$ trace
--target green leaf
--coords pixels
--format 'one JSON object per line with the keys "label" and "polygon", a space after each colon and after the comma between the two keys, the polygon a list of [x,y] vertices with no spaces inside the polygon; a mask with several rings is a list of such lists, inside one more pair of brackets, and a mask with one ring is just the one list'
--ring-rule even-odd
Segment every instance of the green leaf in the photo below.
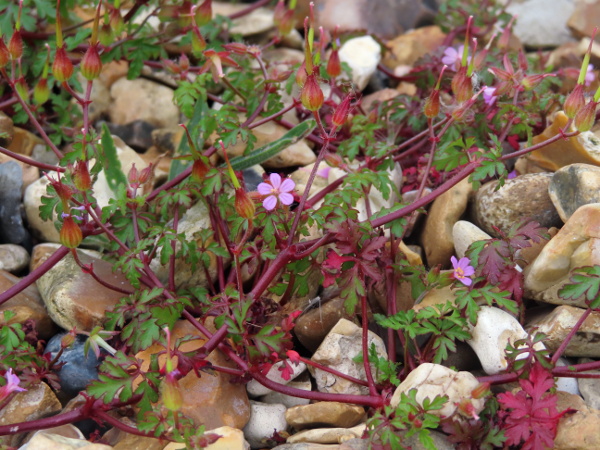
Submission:
{"label": "green leaf", "polygon": [[127,178],[123,171],[117,155],[117,151],[109,129],[104,122],[102,129],[101,147],[99,150],[100,156],[100,160],[104,169],[108,185],[115,194],[118,194],[118,185],[127,185]]}
{"label": "green leaf", "polygon": [[231,164],[234,170],[241,171],[254,165],[259,164],[271,158],[279,153],[289,146],[294,144],[310,134],[316,126],[316,120],[310,119],[298,124],[279,139],[270,143],[243,156],[236,157],[231,160]]}
{"label": "green leaf", "polygon": [[600,266],[596,265],[591,267],[584,267],[576,269],[570,279],[573,284],[567,284],[560,289],[558,293],[561,298],[574,301],[584,297],[586,302],[590,308],[595,309],[600,308],[600,297],[598,294],[600,290]]}
{"label": "green leaf", "polygon": [[[201,149],[204,145],[204,141],[201,135],[202,127],[200,127],[200,123],[205,119],[206,114],[209,109],[207,103],[202,100],[198,100],[194,107],[192,117],[187,124],[187,127],[193,141],[197,149]],[[187,161],[173,158],[169,173],[169,180],[171,180],[181,173],[190,163]],[[191,150],[189,146],[187,138],[183,137],[180,142],[174,157],[190,154]]]}

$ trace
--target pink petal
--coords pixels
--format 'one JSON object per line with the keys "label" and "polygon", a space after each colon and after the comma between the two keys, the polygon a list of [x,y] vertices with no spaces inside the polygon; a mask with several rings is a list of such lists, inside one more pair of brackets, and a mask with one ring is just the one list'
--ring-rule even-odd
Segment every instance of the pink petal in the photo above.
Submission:
{"label": "pink petal", "polygon": [[473,281],[469,278],[461,278],[458,280],[464,284],[464,285],[469,286],[471,285]]}
{"label": "pink petal", "polygon": [[458,260],[455,258],[457,257],[451,256],[451,262],[452,264],[454,269],[456,269],[457,268],[459,264],[458,265]]}
{"label": "pink petal", "polygon": [[279,196],[280,201],[285,205],[291,205],[293,202],[293,195],[288,193],[280,193]]}
{"label": "pink petal", "polygon": [[276,173],[272,173],[269,177],[272,185],[275,189],[279,190],[280,186],[281,186],[281,179],[280,175]]}
{"label": "pink petal", "polygon": [[475,269],[471,266],[466,266],[468,267],[464,268],[464,276],[468,277],[473,275],[475,273]]}
{"label": "pink petal", "polygon": [[287,192],[291,192],[295,187],[295,183],[292,179],[288,178],[284,180],[279,189],[279,191],[284,193]]}
{"label": "pink petal", "polygon": [[269,195],[263,202],[263,207],[268,210],[272,210],[276,207],[277,203],[277,198],[273,195]]}
{"label": "pink petal", "polygon": [[262,195],[270,195],[272,192],[273,186],[267,183],[263,183],[265,182],[261,183],[257,186],[257,191]]}

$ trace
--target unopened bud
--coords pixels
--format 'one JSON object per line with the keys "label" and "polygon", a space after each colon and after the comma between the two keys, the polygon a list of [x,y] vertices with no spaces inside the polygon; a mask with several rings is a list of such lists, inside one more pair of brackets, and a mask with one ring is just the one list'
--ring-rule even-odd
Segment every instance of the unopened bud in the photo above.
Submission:
{"label": "unopened bud", "polygon": [[595,123],[596,108],[598,103],[594,101],[590,101],[581,108],[576,115],[574,119],[574,125],[578,131],[582,132],[589,131]]}
{"label": "unopened bud", "polygon": [[191,176],[194,181],[198,182],[202,182],[205,178],[209,170],[209,166],[203,161],[203,157],[199,158],[201,159],[194,160],[192,167]]}
{"label": "unopened bud", "polygon": [[464,102],[470,99],[473,95],[473,90],[471,78],[467,74],[467,67],[462,65],[454,76],[451,83],[452,90],[455,96],[457,101],[460,103]]}
{"label": "unopened bud", "polygon": [[82,232],[79,226],[75,222],[72,216],[66,214],[63,220],[63,224],[59,235],[61,244],[66,247],[72,249],[77,248],[80,244],[83,238]]}
{"label": "unopened bud", "polygon": [[212,0],[206,0],[195,9],[194,15],[194,19],[197,26],[201,27],[209,23],[212,19]]}
{"label": "unopened bud", "polygon": [[581,84],[577,84],[571,93],[567,97],[564,104],[564,110],[565,114],[568,118],[573,119],[578,112],[584,107],[585,103],[584,90],[584,86]]}
{"label": "unopened bud", "polygon": [[316,75],[312,74],[313,75],[308,76],[302,88],[300,97],[302,103],[305,108],[311,111],[316,111],[320,109],[323,104],[324,100],[324,96],[322,91],[317,80]]}
{"label": "unopened bud", "polygon": [[284,0],[278,0],[278,2],[274,9],[273,20],[274,23],[276,27],[278,27],[282,20],[285,13],[287,9],[285,6],[285,4]]}
{"label": "unopened bud", "polygon": [[102,45],[106,47],[110,46],[113,42],[114,38],[114,34],[112,29],[109,24],[103,24],[100,28],[98,36],[99,41]]}
{"label": "unopened bud", "polygon": [[181,389],[176,378],[172,372],[168,372],[161,384],[161,399],[164,406],[168,409],[172,411],[178,411],[182,407],[183,403],[183,398],[182,394]]}
{"label": "unopened bud", "polygon": [[102,68],[102,63],[99,54],[97,45],[90,45],[87,50],[81,62],[80,66],[81,74],[88,80],[92,80],[96,79],[100,75]]}
{"label": "unopened bud", "polygon": [[195,53],[201,53],[206,49],[207,45],[206,41],[197,27],[193,27],[192,30],[192,51]]}
{"label": "unopened bud", "polygon": [[74,185],[78,190],[82,191],[86,191],[90,189],[92,185],[90,174],[87,165],[85,161],[80,160],[76,164],[74,168],[72,176]]}
{"label": "unopened bud", "polygon": [[334,112],[332,118],[332,122],[335,127],[342,126],[346,121],[348,117],[350,110],[351,102],[353,95],[349,93],[337,107]]}
{"label": "unopened bud", "polygon": [[434,89],[431,94],[427,99],[424,106],[424,113],[426,117],[432,119],[438,116],[440,109],[440,92],[438,89]]}
{"label": "unopened bud", "polygon": [[490,383],[486,382],[484,382],[479,384],[476,388],[472,390],[471,395],[471,397],[475,399],[479,399],[483,398],[487,396],[491,393],[490,390]]}
{"label": "unopened bud", "polygon": [[15,83],[15,88],[20,97],[25,100],[29,98],[29,88],[24,77],[22,75]]}
{"label": "unopened bud", "polygon": [[61,342],[61,348],[64,349],[71,347],[71,346],[75,341],[76,337],[74,333],[73,332],[69,332],[62,337]]}
{"label": "unopened bud", "polygon": [[283,36],[287,36],[291,32],[295,25],[294,10],[287,10],[283,16],[280,22],[277,26],[279,33]]}
{"label": "unopened bud", "polygon": [[11,56],[9,51],[3,39],[0,36],[0,68],[4,67],[8,62],[9,61]]}
{"label": "unopened bud", "polygon": [[537,74],[535,75],[528,75],[524,77],[521,84],[525,89],[526,90],[531,90],[533,89],[541,83],[545,78],[551,76],[555,76],[552,74]]}
{"label": "unopened bud", "polygon": [[41,78],[38,82],[34,88],[33,97],[34,101],[37,105],[41,105],[45,103],[49,99],[50,93],[48,85],[48,80],[45,78]]}
{"label": "unopened bud", "polygon": [[67,185],[66,185],[61,181],[56,181],[50,178],[50,182],[56,193],[63,204],[63,208],[65,211],[68,207],[68,201],[73,197],[73,192],[71,188]]}
{"label": "unopened bud", "polygon": [[64,46],[58,48],[56,52],[55,59],[53,63],[52,70],[53,74],[57,81],[61,82],[61,83],[69,80],[73,73],[73,65],[68,56]]}
{"label": "unopened bud", "polygon": [[253,201],[245,190],[241,188],[237,188],[239,189],[235,189],[235,208],[237,213],[242,217],[249,220],[253,220],[255,213],[255,206]]}
{"label": "unopened bud", "polygon": [[112,9],[111,13],[110,14],[110,26],[113,30],[114,36],[119,36],[123,30],[124,26],[124,22],[119,10],[117,9]]}
{"label": "unopened bud", "polygon": [[332,167],[340,167],[343,163],[343,161],[340,155],[336,153],[327,152],[324,158],[328,165]]}
{"label": "unopened bud", "polygon": [[10,56],[12,60],[17,60],[22,56],[23,50],[23,42],[21,32],[18,30],[13,33],[8,45],[8,49]]}
{"label": "unopened bud", "polygon": [[337,49],[333,49],[330,56],[326,69],[328,75],[333,78],[338,77],[342,72],[341,64],[338,51]]}

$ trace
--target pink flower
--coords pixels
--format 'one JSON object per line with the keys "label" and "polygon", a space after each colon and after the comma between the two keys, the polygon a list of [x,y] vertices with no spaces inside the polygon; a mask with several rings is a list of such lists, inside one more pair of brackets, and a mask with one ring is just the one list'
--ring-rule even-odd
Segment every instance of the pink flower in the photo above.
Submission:
{"label": "pink flower", "polygon": [[472,281],[469,277],[474,274],[475,270],[470,264],[470,258],[464,257],[459,260],[456,259],[456,257],[452,256],[451,259],[454,271],[454,278],[462,283],[467,286],[471,286]]}
{"label": "pink flower", "polygon": [[[460,45],[457,50],[453,47],[449,47],[445,49],[444,54],[441,60],[443,64],[447,65],[450,70],[457,70],[461,62],[464,49],[464,45]],[[468,57],[468,61],[470,61],[470,57]]]}
{"label": "pink flower", "polygon": [[485,103],[489,106],[493,106],[497,99],[496,92],[496,88],[492,87],[486,86],[483,91],[483,98]]}
{"label": "pink flower", "polygon": [[270,211],[276,207],[278,198],[283,205],[291,205],[294,199],[291,193],[295,187],[294,181],[288,178],[282,182],[281,175],[272,172],[269,177],[270,183],[260,183],[257,188],[260,195],[267,196],[263,202],[264,208]]}
{"label": "pink flower", "polygon": [[19,387],[20,380],[17,376],[12,373],[12,368],[9,368],[4,375],[6,379],[6,385],[0,388],[0,400],[4,399],[13,392],[21,392],[26,391],[26,389]]}
{"label": "pink flower", "polygon": [[586,72],[585,81],[585,86],[590,86],[590,85],[596,78],[596,77],[593,71],[594,69],[594,65],[592,64],[588,64],[588,67]]}

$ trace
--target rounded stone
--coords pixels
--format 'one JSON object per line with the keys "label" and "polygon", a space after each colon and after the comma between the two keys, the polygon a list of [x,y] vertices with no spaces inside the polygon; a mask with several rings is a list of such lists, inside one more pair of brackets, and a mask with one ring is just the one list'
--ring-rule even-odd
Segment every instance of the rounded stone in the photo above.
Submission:
{"label": "rounded stone", "polygon": [[484,231],[493,236],[500,237],[494,227],[505,233],[514,225],[534,220],[544,227],[560,226],[562,222],[548,194],[548,189],[553,173],[536,173],[523,175],[506,181],[504,185],[496,191],[497,181],[492,181],[482,186],[476,194],[474,205],[474,213],[476,222]]}
{"label": "rounded stone", "polygon": [[566,222],[577,209],[585,204],[600,203],[600,167],[587,164],[578,163],[569,165],[562,168],[555,172],[551,179],[548,189],[550,197],[561,219]]}

